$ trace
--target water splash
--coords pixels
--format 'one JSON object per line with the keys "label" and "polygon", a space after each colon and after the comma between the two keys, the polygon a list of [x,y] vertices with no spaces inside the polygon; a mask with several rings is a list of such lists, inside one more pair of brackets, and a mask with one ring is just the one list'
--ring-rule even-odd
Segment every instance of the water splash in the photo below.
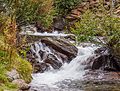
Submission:
{"label": "water splash", "polygon": [[51,33],[45,32],[43,33],[31,31],[23,31],[19,34],[22,35],[28,35],[33,36],[46,37],[63,37],[72,36],[76,36],[73,34],[68,34],[60,33],[56,31],[54,31]]}
{"label": "water splash", "polygon": [[[36,60],[41,63],[43,63],[47,56],[50,55],[54,55],[54,56],[59,62],[63,63],[62,59],[59,57],[52,51],[55,51],[48,46],[45,46],[47,45],[43,43],[39,41],[40,42],[35,42],[32,46],[31,44],[31,48],[32,54],[33,52],[36,57]],[[41,52],[41,53],[40,54],[40,52]]]}
{"label": "water splash", "polygon": [[[42,73],[32,74],[33,78],[32,82],[29,84],[33,87],[38,87],[43,84],[44,84],[50,87],[57,87],[56,83],[63,81],[67,79],[74,80],[78,79],[81,80],[83,79],[83,75],[85,74],[85,69],[84,71],[85,66],[84,62],[91,56],[95,54],[93,53],[94,51],[97,47],[95,46],[90,46],[88,47],[78,47],[79,50],[78,53],[77,57],[72,60],[69,64],[65,63],[59,70],[55,70],[49,71]],[[67,90],[70,91],[75,91],[73,90]],[[49,89],[48,91],[50,91]]]}

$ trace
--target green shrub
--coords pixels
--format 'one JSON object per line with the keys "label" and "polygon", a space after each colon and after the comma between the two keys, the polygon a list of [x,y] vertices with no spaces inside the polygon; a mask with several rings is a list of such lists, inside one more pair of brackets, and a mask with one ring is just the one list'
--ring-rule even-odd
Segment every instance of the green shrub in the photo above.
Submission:
{"label": "green shrub", "polygon": [[16,20],[18,25],[22,25],[34,23],[37,21],[40,21],[45,27],[49,27],[50,26],[52,22],[52,18],[54,17],[55,11],[53,7],[53,0],[4,0],[3,4],[4,2],[6,5],[7,10],[8,12],[6,13],[12,16],[16,16]]}
{"label": "green shrub", "polygon": [[27,82],[30,82],[32,78],[31,75],[32,71],[32,67],[30,63],[27,61],[23,59],[18,56],[17,55],[17,59],[15,59],[19,62],[16,62],[16,66],[17,70],[19,73],[22,79],[23,79]]}
{"label": "green shrub", "polygon": [[[89,11],[87,11],[84,15],[83,13],[81,20],[75,23],[75,28],[71,28],[71,31],[77,35],[79,41],[90,41],[96,43],[102,44],[102,45],[107,47],[114,53],[112,54],[119,55],[120,55],[120,18],[113,16],[115,15],[111,15],[104,13],[102,13],[101,16],[98,15]],[[96,36],[100,36],[105,38],[105,43],[101,41],[98,41],[100,42],[94,40],[95,38],[99,39],[100,38]],[[118,52],[119,49],[119,54]]]}
{"label": "green shrub", "polygon": [[69,13],[74,7],[75,9],[75,5],[76,6],[84,0],[55,0],[55,6],[58,12],[58,14],[65,15]]}
{"label": "green shrub", "polygon": [[[0,90],[3,91],[6,89],[11,89],[15,87],[9,80],[6,75],[6,72],[11,70],[12,69],[16,69],[19,73],[22,79],[23,79],[27,82],[30,82],[31,80],[32,67],[30,63],[27,61],[23,59],[18,55],[16,45],[16,22],[14,17],[10,17],[3,14],[0,14]],[[10,90],[13,91],[15,90]]]}

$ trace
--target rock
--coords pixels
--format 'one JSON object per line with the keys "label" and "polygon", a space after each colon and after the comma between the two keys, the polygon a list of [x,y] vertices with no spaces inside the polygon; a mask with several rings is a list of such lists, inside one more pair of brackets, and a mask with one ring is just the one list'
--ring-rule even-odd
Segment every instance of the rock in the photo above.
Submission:
{"label": "rock", "polygon": [[66,24],[64,19],[62,18],[54,18],[53,20],[54,24],[53,22],[53,27],[55,31],[62,31],[64,28]]}
{"label": "rock", "polygon": [[55,69],[59,69],[62,65],[62,64],[66,62],[69,63],[72,59],[76,57],[78,50],[74,45],[64,39],[65,40],[61,39],[47,38],[42,38],[40,41],[36,42],[35,43],[31,45],[31,49],[29,51],[27,55],[27,59],[33,66],[35,74],[37,72],[43,72],[50,69],[51,68]]}
{"label": "rock", "polygon": [[34,71],[34,73],[41,72],[42,73],[47,70],[49,69],[49,65],[45,63],[41,63],[37,62],[39,63],[34,63],[33,65]]}
{"label": "rock", "polygon": [[51,47],[55,50],[67,56],[68,58],[68,60],[72,60],[75,56],[76,57],[78,49],[70,43],[66,41],[62,40],[60,40],[49,38],[44,38],[40,40],[42,41],[41,42],[45,43],[46,45]]}
{"label": "rock", "polygon": [[88,59],[90,61],[88,63],[92,70],[103,69],[101,70],[112,71],[120,71],[120,59],[110,53],[110,50],[104,47],[100,48],[99,48],[95,51],[96,55],[93,55],[95,56]]}
{"label": "rock", "polygon": [[31,87],[26,83],[25,82],[25,81],[21,79],[17,79],[12,81],[13,84],[17,84],[20,90],[27,90]]}
{"label": "rock", "polygon": [[36,27],[38,32],[44,32],[44,28],[41,22],[39,21],[38,20],[35,24],[35,28]]}
{"label": "rock", "polygon": [[49,64],[55,69],[59,69],[62,65],[62,64],[54,55],[50,54],[48,56],[44,61],[45,63]]}
{"label": "rock", "polygon": [[83,84],[82,85],[85,90],[90,91],[120,91],[120,85],[119,87],[120,81],[120,72],[111,72],[99,70],[93,70],[95,71],[91,70],[87,72],[86,73],[84,76],[84,80],[82,82]]}
{"label": "rock", "polygon": [[13,70],[7,72],[6,75],[7,75],[9,80],[12,81],[20,78],[19,73],[15,70],[17,69],[13,69]]}
{"label": "rock", "polygon": [[84,80],[90,83],[97,84],[95,83],[100,84],[105,84],[105,83],[109,84],[113,83],[114,84],[120,83],[120,75],[119,77],[120,73],[120,72],[111,72],[99,70],[93,70],[95,71],[92,70],[88,72],[84,75]]}

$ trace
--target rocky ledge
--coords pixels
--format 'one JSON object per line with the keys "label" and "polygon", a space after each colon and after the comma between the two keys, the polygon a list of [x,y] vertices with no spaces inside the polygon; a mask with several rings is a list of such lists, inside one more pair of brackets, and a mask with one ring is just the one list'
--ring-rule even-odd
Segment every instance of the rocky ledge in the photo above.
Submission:
{"label": "rocky ledge", "polygon": [[102,48],[97,48],[99,49],[95,50],[95,55],[91,57],[87,60],[88,68],[89,68],[93,70],[97,70],[112,71],[120,71],[120,60],[119,56],[114,55],[116,54],[111,53],[111,50],[105,47],[100,47]]}
{"label": "rocky ledge", "polygon": [[51,68],[55,69],[59,69],[62,65],[62,64],[66,62],[67,63],[69,63],[72,59],[76,57],[78,50],[76,47],[67,40],[63,39],[51,38],[41,38],[40,41],[38,41],[33,44],[32,44],[30,49],[27,53],[27,60],[33,65],[34,71],[35,72],[43,72],[50,69]]}
{"label": "rocky ledge", "polygon": [[105,47],[100,47],[102,48],[97,48],[99,49],[95,50],[94,54],[96,55],[94,55],[88,59],[86,63],[87,63],[87,65],[86,69],[88,69],[88,72],[87,70],[85,76],[84,74],[84,79],[83,84],[85,84],[83,88],[86,90],[84,91],[89,91],[87,90],[92,91],[120,91],[120,86],[119,88],[120,80],[120,59],[117,57],[111,54],[110,50],[109,49]]}

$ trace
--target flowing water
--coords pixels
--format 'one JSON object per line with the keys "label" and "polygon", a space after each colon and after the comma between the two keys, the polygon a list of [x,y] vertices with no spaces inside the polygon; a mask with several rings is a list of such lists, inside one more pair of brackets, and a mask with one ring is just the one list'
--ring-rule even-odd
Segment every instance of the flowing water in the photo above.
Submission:
{"label": "flowing water", "polygon": [[[62,67],[58,70],[56,70],[51,67],[50,68],[49,70],[44,72],[45,73],[38,73],[32,74],[33,79],[31,83],[30,84],[30,91],[116,91],[120,91],[119,84],[118,85],[118,86],[115,84],[111,86],[111,84],[103,84],[99,86],[98,85],[93,86],[93,84],[88,84],[88,88],[87,90],[83,89],[85,86],[83,86],[84,78],[84,74],[85,76],[86,71],[89,72],[87,71],[89,70],[85,70],[86,65],[87,61],[88,58],[94,55],[94,49],[95,51],[98,47],[94,46],[96,45],[91,45],[91,44],[85,47],[82,47],[84,44],[78,47],[78,53],[76,57],[68,64],[69,63],[64,63],[62,59],[55,54],[54,54],[53,50],[49,47],[40,42],[35,42],[34,46],[31,46],[32,53],[33,52],[36,56],[36,60],[42,63],[44,60],[45,59],[43,55],[42,58],[39,52],[41,51],[45,53],[47,55],[51,54],[55,56],[59,61],[60,62],[62,63]],[[48,32],[40,33],[31,31],[26,31],[28,32],[22,32],[19,34],[26,35],[34,36],[47,37],[54,37],[58,38],[63,37],[61,38],[68,36],[74,36],[70,34],[65,34],[56,32],[56,31],[52,33],[46,33]],[[23,30],[27,30],[27,29],[23,29]],[[32,29],[35,30],[37,29]],[[105,89],[108,88],[107,90]],[[110,87],[114,87],[112,88]],[[29,27],[28,29],[29,30]],[[115,90],[114,88],[115,87]],[[116,89],[117,87],[117,90]]]}
{"label": "flowing water", "polygon": [[[90,56],[94,55],[94,50],[98,47],[94,46],[88,46],[90,47],[86,46],[88,47],[78,47],[78,53],[76,57],[76,58],[73,59],[69,64],[65,63],[63,65],[59,70],[56,70],[52,69],[43,73],[38,73],[32,74],[33,79],[31,83],[30,82],[31,87],[31,91],[83,91],[79,89],[74,87],[75,84],[74,81],[81,80],[82,82],[83,78],[83,77],[85,73],[84,67],[85,69],[85,64],[87,60]],[[73,86],[72,88],[70,87]]]}
{"label": "flowing water", "polygon": [[61,37],[74,36],[74,34],[69,34],[59,33],[58,31],[54,31],[51,33],[46,32],[42,33],[36,31],[36,29],[32,28],[34,29],[31,29],[35,31],[30,31],[29,28],[27,29],[28,28],[24,29],[23,28],[21,29],[26,31],[23,31],[19,34],[24,35],[29,35],[34,36],[47,37]]}

